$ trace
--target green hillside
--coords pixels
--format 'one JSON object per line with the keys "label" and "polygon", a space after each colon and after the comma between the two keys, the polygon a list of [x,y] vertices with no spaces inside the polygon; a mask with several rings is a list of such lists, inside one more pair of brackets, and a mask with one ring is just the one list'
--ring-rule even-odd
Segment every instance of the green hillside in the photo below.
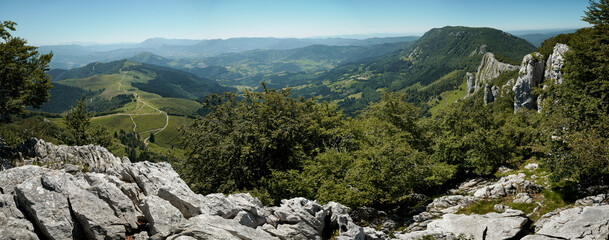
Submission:
{"label": "green hillside", "polygon": [[[350,112],[360,109],[368,103],[380,99],[380,90],[391,92],[408,92],[410,101],[420,106],[431,98],[439,96],[440,93],[457,89],[462,83],[466,72],[475,72],[485,52],[493,52],[500,61],[517,64],[523,56],[535,50],[533,45],[524,40],[499,30],[489,28],[445,27],[430,30],[408,48],[370,62],[343,65],[329,71],[312,83],[296,90],[296,94],[306,96],[320,96],[329,101],[337,101],[341,107]],[[440,88],[419,89],[418,85],[424,87],[439,81],[443,81]],[[346,99],[362,92],[362,98]]]}

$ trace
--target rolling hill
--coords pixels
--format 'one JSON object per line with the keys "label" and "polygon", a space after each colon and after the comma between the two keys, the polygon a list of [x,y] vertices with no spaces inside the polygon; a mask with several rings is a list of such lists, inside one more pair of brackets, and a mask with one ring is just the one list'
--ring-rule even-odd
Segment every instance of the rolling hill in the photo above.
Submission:
{"label": "rolling hill", "polygon": [[[82,94],[86,94],[90,105],[95,105],[96,101],[110,101],[118,95],[127,94],[131,95],[136,94],[149,100],[160,98],[182,98],[188,101],[195,100],[207,94],[235,91],[235,88],[225,87],[220,85],[214,81],[204,78],[198,77],[193,74],[171,68],[139,63],[128,60],[120,60],[107,63],[94,62],[82,67],[69,70],[55,70],[50,72],[55,88],[51,90],[51,100],[42,106],[42,111],[60,113],[69,109],[80,98]],[[158,103],[158,108],[162,109],[166,104],[168,108],[174,109],[169,113],[181,115],[189,115],[195,112],[189,109],[178,109],[173,103],[161,104],[170,101],[158,101],[154,100]],[[122,105],[109,109],[104,111],[113,111],[122,107]]]}
{"label": "rolling hill", "polygon": [[[450,26],[431,30],[407,48],[370,62],[346,64],[335,68],[325,73],[314,81],[302,86],[296,86],[296,94],[304,96],[318,96],[326,100],[338,102],[348,112],[352,112],[365,106],[369,102],[379,100],[381,90],[391,92],[395,91],[408,92],[411,100],[421,106],[431,98],[445,91],[456,90],[464,81],[465,72],[473,72],[479,64],[485,52],[493,52],[500,61],[515,64],[519,64],[521,58],[526,54],[535,50],[534,46],[525,40],[499,30],[487,28],[451,27]],[[431,84],[435,84],[442,87],[423,88]]]}

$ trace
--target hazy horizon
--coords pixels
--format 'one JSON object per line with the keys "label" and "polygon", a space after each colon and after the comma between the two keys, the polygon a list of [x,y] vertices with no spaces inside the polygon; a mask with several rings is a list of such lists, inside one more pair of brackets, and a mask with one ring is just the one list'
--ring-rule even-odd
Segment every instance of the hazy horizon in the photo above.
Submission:
{"label": "hazy horizon", "polygon": [[123,44],[138,43],[150,38],[187,39],[200,40],[251,37],[298,38],[317,38],[359,36],[379,37],[390,36],[419,36],[430,29],[446,26],[489,27],[509,32],[514,31],[556,29],[573,29],[589,26],[580,19],[587,7],[587,1],[555,0],[526,1],[522,0],[503,2],[476,0],[463,1],[433,0],[423,2],[407,0],[384,0],[378,1],[348,0],[321,1],[317,0],[303,2],[274,0],[254,1],[243,0],[209,1],[182,0],[174,1],[118,1],[114,0],[99,2],[64,0],[56,2],[38,0],[0,1],[0,20],[11,20],[18,24],[14,36],[23,37],[32,45],[51,45],[80,43],[91,44]]}

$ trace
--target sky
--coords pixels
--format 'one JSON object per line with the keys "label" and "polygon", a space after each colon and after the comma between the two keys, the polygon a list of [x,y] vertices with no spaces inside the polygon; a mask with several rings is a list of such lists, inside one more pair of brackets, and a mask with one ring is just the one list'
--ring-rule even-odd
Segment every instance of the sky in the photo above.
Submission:
{"label": "sky", "polygon": [[589,3],[585,0],[407,0],[196,0],[0,0],[0,21],[10,20],[17,23],[17,31],[12,35],[24,38],[32,45],[44,45],[74,43],[134,43],[157,37],[176,39],[208,39],[240,37],[294,37],[299,38],[356,35],[376,36],[421,35],[432,28],[448,26],[491,27],[506,31],[523,30],[579,28],[589,26],[580,20]]}

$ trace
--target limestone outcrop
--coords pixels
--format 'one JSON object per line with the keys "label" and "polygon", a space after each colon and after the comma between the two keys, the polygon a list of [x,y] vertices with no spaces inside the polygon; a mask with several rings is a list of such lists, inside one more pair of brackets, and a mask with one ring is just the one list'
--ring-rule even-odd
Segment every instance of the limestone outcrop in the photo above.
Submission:
{"label": "limestone outcrop", "polygon": [[522,62],[518,77],[512,89],[514,93],[514,112],[515,112],[522,108],[537,109],[537,95],[532,93],[533,88],[538,87],[542,83],[544,76],[544,72],[545,62],[542,55],[538,53],[533,53],[525,56]]}
{"label": "limestone outcrop", "polygon": [[365,229],[354,224],[345,206],[333,202],[323,205],[315,201],[299,198],[283,200],[280,206],[266,207],[257,199],[247,193],[227,195],[220,194],[200,195],[193,192],[168,163],[132,162],[115,157],[104,148],[90,145],[77,147],[59,146],[39,140],[32,140],[19,147],[4,153],[2,161],[17,163],[24,166],[10,166],[0,173],[0,237],[12,239],[123,239],[127,238],[140,239],[321,239],[324,234],[339,232],[338,239],[372,239],[387,235],[372,229]]}
{"label": "limestone outcrop", "polygon": [[467,98],[479,90],[484,88],[485,94],[485,103],[492,102],[498,93],[498,87],[489,84],[492,79],[496,78],[504,72],[518,69],[518,66],[516,66],[501,62],[496,59],[493,53],[488,52],[484,55],[475,75],[471,73],[467,73]]}
{"label": "limestone outcrop", "polygon": [[549,79],[554,79],[558,84],[562,84],[563,80],[562,75],[562,69],[565,65],[565,58],[564,56],[567,51],[569,51],[569,47],[565,44],[558,43],[553,49],[553,53],[549,55],[547,61],[544,75],[544,79],[548,80]]}
{"label": "limestone outcrop", "polygon": [[535,235],[528,236],[522,239],[605,239],[609,239],[609,205],[601,206],[580,206],[552,212],[545,215],[535,224]]}

